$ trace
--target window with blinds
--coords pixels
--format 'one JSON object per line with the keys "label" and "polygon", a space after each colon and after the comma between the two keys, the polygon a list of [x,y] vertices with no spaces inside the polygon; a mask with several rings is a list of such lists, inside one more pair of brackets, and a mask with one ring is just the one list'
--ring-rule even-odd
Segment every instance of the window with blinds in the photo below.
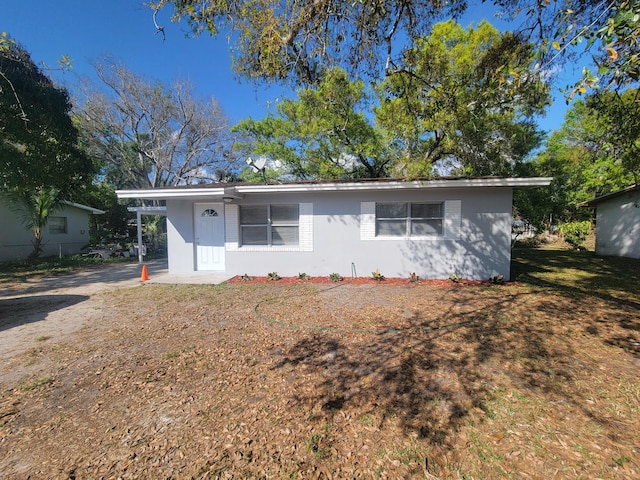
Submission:
{"label": "window with blinds", "polygon": [[443,202],[436,203],[376,203],[375,211],[376,227],[376,236],[395,236],[400,237],[423,236],[443,236],[444,213]]}
{"label": "window with blinds", "polygon": [[268,246],[279,245],[299,245],[299,207],[296,203],[291,205],[240,205],[240,239],[242,245],[264,245]]}

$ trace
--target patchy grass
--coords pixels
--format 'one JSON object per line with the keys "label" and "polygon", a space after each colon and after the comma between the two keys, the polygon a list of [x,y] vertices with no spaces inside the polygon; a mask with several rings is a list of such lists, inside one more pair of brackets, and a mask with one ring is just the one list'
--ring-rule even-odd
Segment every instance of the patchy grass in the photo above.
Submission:
{"label": "patchy grass", "polygon": [[34,390],[38,389],[43,386],[50,384],[53,380],[53,378],[49,376],[45,377],[26,379],[24,381],[20,386],[21,389],[28,392]]}
{"label": "patchy grass", "polygon": [[640,260],[618,257],[601,257],[590,251],[530,249],[519,249],[514,251],[512,265],[512,279],[533,286],[552,289],[564,293],[570,293],[589,296],[595,295],[607,298],[613,297],[632,298],[640,291]]}
{"label": "patchy grass", "polygon": [[[29,381],[4,389],[0,401],[0,477],[112,478],[428,478],[457,479],[638,478],[640,474],[640,385],[637,373],[640,366],[640,261],[600,257],[587,252],[519,250],[514,254],[513,273],[516,284],[481,286],[376,283],[370,285],[252,284],[180,286],[147,285],[134,291],[116,290],[101,296],[103,320],[64,339],[63,349],[49,342],[40,343]],[[35,359],[27,354],[15,358],[2,368],[17,370]]]}

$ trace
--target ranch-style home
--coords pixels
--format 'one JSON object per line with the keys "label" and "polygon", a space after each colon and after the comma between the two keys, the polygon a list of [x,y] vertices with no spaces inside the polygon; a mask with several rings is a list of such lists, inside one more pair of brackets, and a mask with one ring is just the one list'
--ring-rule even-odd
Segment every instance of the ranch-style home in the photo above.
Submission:
{"label": "ranch-style home", "polygon": [[334,272],[344,276],[369,276],[376,270],[388,277],[408,277],[412,272],[425,279],[442,279],[454,274],[467,279],[488,279],[500,275],[509,280],[511,254],[512,194],[514,188],[525,188],[549,185],[551,178],[449,178],[409,181],[388,179],[375,180],[304,182],[273,184],[214,184],[155,189],[116,191],[118,197],[166,201],[169,272],[179,274],[208,271],[231,276],[246,274],[259,277],[275,271],[281,276],[294,276],[303,272],[313,276],[327,276]]}
{"label": "ranch-style home", "polygon": [[578,206],[596,208],[596,243],[595,248],[596,254],[640,258],[640,185],[635,185],[598,197],[590,201],[579,204]]}
{"label": "ranch-style home", "polygon": [[[78,254],[89,242],[89,219],[92,214],[104,214],[104,211],[87,206],[71,202],[64,202],[62,206],[50,215],[43,232],[42,256]],[[0,232],[0,261],[25,259],[33,251],[33,232],[24,225],[11,207],[5,202],[0,201],[0,219],[2,219],[2,228]]]}

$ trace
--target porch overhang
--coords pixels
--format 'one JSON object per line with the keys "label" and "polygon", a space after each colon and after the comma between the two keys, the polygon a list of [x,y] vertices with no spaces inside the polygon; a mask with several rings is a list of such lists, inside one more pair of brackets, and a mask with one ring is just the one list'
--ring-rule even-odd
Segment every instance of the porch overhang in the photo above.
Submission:
{"label": "porch overhang", "polygon": [[138,256],[139,264],[143,262],[142,236],[141,221],[141,215],[143,214],[166,215],[167,206],[139,206],[137,207],[128,207],[127,210],[136,213],[136,222],[138,245]]}

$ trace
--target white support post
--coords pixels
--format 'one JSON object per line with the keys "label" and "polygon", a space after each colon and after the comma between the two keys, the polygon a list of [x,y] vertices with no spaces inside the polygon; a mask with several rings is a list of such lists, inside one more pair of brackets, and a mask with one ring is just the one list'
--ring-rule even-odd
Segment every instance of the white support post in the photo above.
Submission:
{"label": "white support post", "polygon": [[142,236],[141,221],[141,211],[137,209],[136,213],[137,221],[137,225],[138,247],[138,256],[139,264],[143,262]]}

